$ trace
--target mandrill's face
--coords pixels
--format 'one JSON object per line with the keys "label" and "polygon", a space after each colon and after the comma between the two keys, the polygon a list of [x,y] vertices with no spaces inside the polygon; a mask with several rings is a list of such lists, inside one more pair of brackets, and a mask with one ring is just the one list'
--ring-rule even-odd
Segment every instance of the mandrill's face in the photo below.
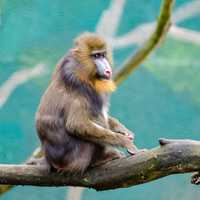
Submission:
{"label": "mandrill's face", "polygon": [[112,62],[112,58],[111,53],[108,49],[106,43],[101,37],[97,36],[94,34],[87,33],[82,35],[76,40],[75,53],[75,58],[81,65],[82,66],[77,69],[76,73],[80,80],[87,82],[92,86],[99,92],[111,92],[115,90],[115,85],[113,81],[112,80],[112,67],[111,69]]}
{"label": "mandrill's face", "polygon": [[91,55],[91,58],[95,65],[96,71],[96,78],[101,80],[103,79],[110,80],[112,76],[112,69],[109,62],[107,58],[107,54],[106,50],[95,50],[97,51],[92,51],[90,57]]}

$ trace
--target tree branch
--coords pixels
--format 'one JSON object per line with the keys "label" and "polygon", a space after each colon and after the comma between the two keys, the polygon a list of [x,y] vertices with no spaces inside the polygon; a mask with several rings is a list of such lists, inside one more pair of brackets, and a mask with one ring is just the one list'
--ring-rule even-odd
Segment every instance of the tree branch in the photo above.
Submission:
{"label": "tree branch", "polygon": [[[39,147],[35,149],[31,157],[28,159],[26,160],[28,161],[34,158],[39,158],[43,156],[43,152],[42,152],[40,147]],[[0,185],[0,196],[12,189],[14,186],[15,185]]]}
{"label": "tree branch", "polygon": [[160,41],[164,39],[171,23],[171,13],[173,5],[173,4],[175,0],[163,0],[163,3],[160,10],[160,14],[157,23],[155,31],[152,34],[148,40],[144,43],[142,47],[138,49],[136,53],[129,58],[128,59],[123,65],[120,69],[115,75],[114,79],[117,85],[118,85],[128,77],[132,72],[135,69],[142,63],[155,48],[160,42]]}
{"label": "tree branch", "polygon": [[200,142],[191,140],[171,140],[161,139],[160,142],[161,146],[157,148],[144,152],[139,153],[138,155],[112,161],[104,165],[89,170],[83,175],[76,175],[67,173],[63,174],[49,172],[44,170],[42,167],[27,165],[0,165],[0,184],[21,185],[48,186],[79,186],[91,188],[98,190],[105,190],[128,187],[135,185],[141,184],[173,174],[185,173],[199,171],[200,169]]}

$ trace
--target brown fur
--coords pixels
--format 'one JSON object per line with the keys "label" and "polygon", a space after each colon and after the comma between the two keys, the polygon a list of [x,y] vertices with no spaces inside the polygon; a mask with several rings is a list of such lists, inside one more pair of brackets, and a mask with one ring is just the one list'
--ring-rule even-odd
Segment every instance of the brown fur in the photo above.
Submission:
{"label": "brown fur", "polygon": [[[68,170],[74,172],[84,172],[90,166],[95,163],[101,163],[101,160],[107,160],[122,157],[115,149],[109,150],[108,146],[124,147],[128,149],[136,148],[127,136],[130,131],[117,121],[112,118],[105,116],[105,110],[108,110],[108,92],[113,91],[115,87],[112,80],[97,80],[95,73],[96,73],[94,64],[89,56],[92,50],[107,49],[106,43],[102,38],[90,33],[86,33],[77,38],[75,43],[75,47],[59,62],[53,75],[52,80],[48,88],[42,98],[36,116],[36,125],[39,137],[41,141],[43,150],[44,150],[47,162],[53,167],[60,170]],[[107,58],[111,64],[111,59]],[[111,54],[109,52],[107,56]]]}
{"label": "brown fur", "polygon": [[[110,92],[108,93],[115,91],[116,87],[114,82],[111,80],[97,80],[92,77],[95,73],[95,67],[90,57],[90,53],[93,51],[98,50],[107,50],[107,59],[112,66],[112,58],[111,53],[112,52],[108,51],[108,48],[104,39],[92,33],[84,33],[75,40],[75,47],[74,54],[77,60],[84,66],[85,66],[83,70],[79,70],[76,75],[78,75],[80,80],[89,82],[89,84],[93,87],[99,92]],[[88,72],[91,72],[91,77],[88,78],[86,74],[84,74]]]}

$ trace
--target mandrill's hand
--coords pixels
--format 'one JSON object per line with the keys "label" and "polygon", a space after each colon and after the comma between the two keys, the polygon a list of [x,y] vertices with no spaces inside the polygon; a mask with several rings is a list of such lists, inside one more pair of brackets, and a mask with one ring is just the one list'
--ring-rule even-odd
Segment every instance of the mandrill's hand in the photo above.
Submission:
{"label": "mandrill's hand", "polygon": [[122,145],[123,147],[127,149],[128,153],[132,154],[130,155],[135,155],[138,151],[137,147],[133,144],[132,139],[133,139],[132,135],[128,134],[124,135],[126,134],[124,134],[119,137],[121,137]]}
{"label": "mandrill's hand", "polygon": [[123,133],[123,134],[131,140],[134,140],[134,135],[130,130],[129,132]]}
{"label": "mandrill's hand", "polygon": [[125,127],[121,128],[122,127],[119,128],[115,131],[127,137],[131,140],[134,140],[134,136],[135,134],[126,128]]}
{"label": "mandrill's hand", "polygon": [[108,124],[109,122],[110,129],[115,132],[120,133],[120,134],[125,136],[132,140],[134,140],[134,133],[132,132],[128,129],[116,119],[110,116],[109,119]]}
{"label": "mandrill's hand", "polygon": [[132,155],[133,155],[137,154],[138,150],[136,146],[132,143],[132,140],[131,142],[127,144],[126,149],[127,147],[127,152]]}

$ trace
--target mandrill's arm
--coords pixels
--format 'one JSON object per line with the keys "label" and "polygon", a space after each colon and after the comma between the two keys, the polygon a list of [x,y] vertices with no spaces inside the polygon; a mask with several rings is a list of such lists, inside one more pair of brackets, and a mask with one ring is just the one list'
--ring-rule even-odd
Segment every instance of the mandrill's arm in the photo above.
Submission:
{"label": "mandrill's arm", "polygon": [[114,132],[99,125],[92,120],[91,116],[89,116],[89,112],[77,101],[75,100],[71,106],[68,115],[66,122],[66,129],[71,131],[70,132],[70,133],[76,135],[76,136],[89,141],[99,144],[118,146],[127,148],[130,152],[135,152],[135,147],[132,142],[130,138],[122,134],[115,132]]}
{"label": "mandrill's arm", "polygon": [[129,137],[129,138],[134,140],[134,133],[132,132],[128,129],[116,119],[110,116],[109,117],[108,122],[111,130],[115,132],[120,133],[124,135]]}

